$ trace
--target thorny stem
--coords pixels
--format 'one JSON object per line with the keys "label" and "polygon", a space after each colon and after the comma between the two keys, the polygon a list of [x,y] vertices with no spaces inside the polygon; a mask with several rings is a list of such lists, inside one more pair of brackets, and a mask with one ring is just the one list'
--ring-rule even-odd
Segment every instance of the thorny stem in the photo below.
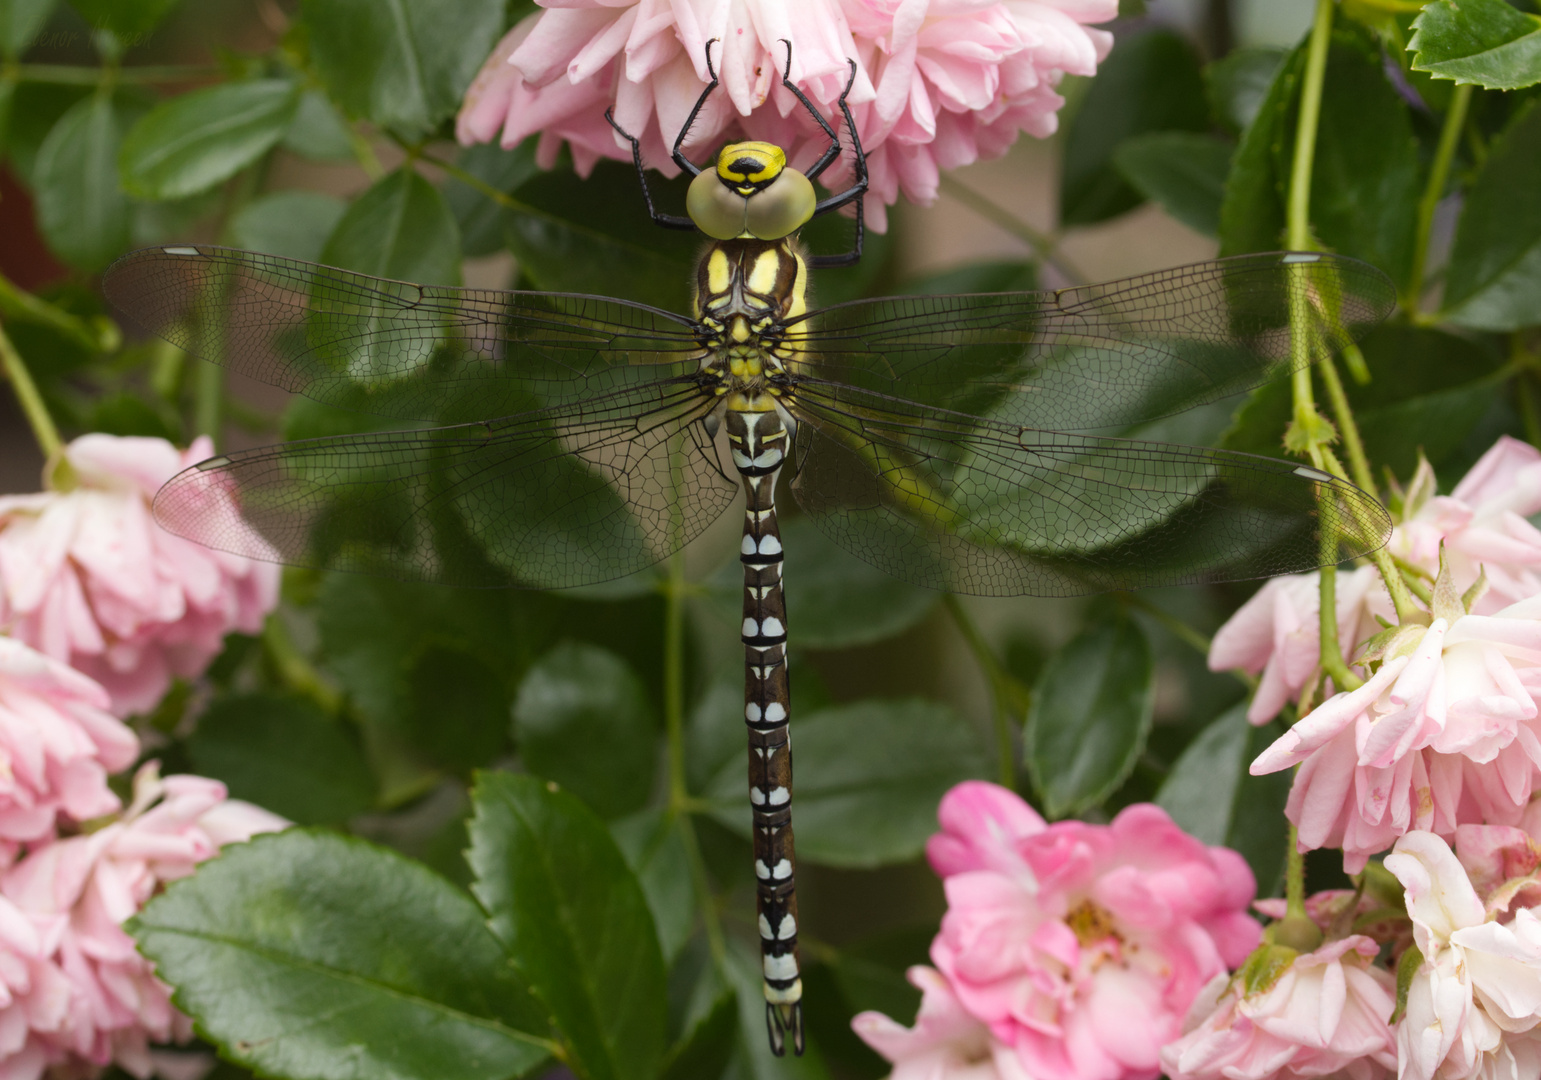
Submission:
{"label": "thorny stem", "polygon": [[1362,439],[1335,365],[1331,357],[1326,357],[1318,365],[1333,413],[1349,462],[1353,482],[1364,491],[1373,494],[1376,489],[1374,480],[1363,445]]}
{"label": "thorny stem", "polygon": [[1337,626],[1335,589],[1336,581],[1336,565],[1329,564],[1323,566],[1320,572],[1320,662],[1325,673],[1331,677],[1339,691],[1351,691],[1363,685],[1363,681],[1349,670],[1342,656]]}
{"label": "thorny stem", "polygon": [[[1287,205],[1287,247],[1296,252],[1314,249],[1310,226],[1310,195],[1315,145],[1318,130],[1327,56],[1333,17],[1333,0],[1317,0],[1316,14],[1309,42],[1300,103]],[[1315,448],[1325,438],[1321,419],[1316,410],[1308,358],[1301,357],[1294,365],[1292,388],[1294,422],[1313,460],[1317,465]],[[1307,312],[1298,309],[1306,302],[1303,297],[1292,303],[1293,339],[1298,350],[1307,347]]]}
{"label": "thorny stem", "polygon": [[670,826],[679,828],[710,953],[720,971],[726,963],[727,949],[713,894],[691,817],[698,805],[689,795],[685,771],[684,732],[684,633],[685,601],[687,593],[683,551],[677,549],[669,561],[669,574],[664,584],[665,602],[664,651],[664,708],[666,729]]}
{"label": "thorny stem", "polygon": [[45,458],[52,462],[62,451],[62,439],[21,356],[0,326],[0,368],[11,384],[17,399]]}
{"label": "thorny stem", "polygon": [[1465,119],[1473,88],[1471,84],[1462,84],[1455,87],[1444,121],[1425,189],[1420,200],[1416,222],[1415,248],[1407,280],[1404,284],[1401,305],[1416,322],[1420,317],[1419,304],[1422,295],[1424,276],[1434,214],[1444,192],[1454,154]]}
{"label": "thorny stem", "polygon": [[[1396,611],[1399,623],[1426,623],[1426,616],[1414,600],[1394,562],[1390,552],[1383,546],[1371,552],[1369,556],[1381,574]],[[1319,449],[1319,466],[1338,478],[1347,481],[1348,477],[1341,463],[1327,446]]]}
{"label": "thorny stem", "polygon": [[1052,266],[1072,284],[1081,284],[1089,279],[1058,250],[1058,238],[1038,230],[983,195],[944,173],[940,181],[940,191],[956,199],[975,212],[1028,244],[1040,260]]}
{"label": "thorny stem", "polygon": [[1014,790],[1016,780],[1013,732],[1007,705],[1007,687],[1010,676],[1005,673],[988,645],[956,596],[948,592],[942,599],[950,615],[967,642],[990,685],[993,725],[996,738],[998,759],[998,781],[1004,787]]}

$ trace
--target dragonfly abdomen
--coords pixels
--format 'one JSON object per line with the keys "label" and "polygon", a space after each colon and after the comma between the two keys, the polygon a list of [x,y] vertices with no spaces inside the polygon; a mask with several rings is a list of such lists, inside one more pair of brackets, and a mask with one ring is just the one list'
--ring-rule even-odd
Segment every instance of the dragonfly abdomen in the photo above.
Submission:
{"label": "dragonfly abdomen", "polygon": [[745,493],[745,521],[739,555],[744,569],[742,640],[745,648],[745,719],[748,730],[748,775],[767,1027],[774,1052],[782,1054],[789,1034],[796,1054],[802,1052],[801,984],[797,940],[794,839],[791,824],[792,770],[789,724],[789,686],[786,661],[786,615],[782,581],[782,550],[774,500],[775,485],[788,450],[789,434],[770,395],[736,395],[730,400],[725,425],[733,460],[741,476]]}

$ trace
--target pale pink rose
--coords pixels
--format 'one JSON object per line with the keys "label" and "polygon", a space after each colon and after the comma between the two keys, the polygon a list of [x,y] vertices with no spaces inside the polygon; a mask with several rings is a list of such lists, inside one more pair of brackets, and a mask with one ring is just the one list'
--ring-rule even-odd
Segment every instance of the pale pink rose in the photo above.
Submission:
{"label": "pale pink rose", "polygon": [[149,505],[159,487],[182,469],[213,454],[211,443],[203,437],[184,453],[161,439],[88,434],[67,445],[64,455],[76,484],[70,491],[0,497],[0,630],[85,673],[107,687],[113,711],[121,716],[153,709],[176,677],[197,677],[221,650],[226,633],[256,633],[277,601],[279,567],[212,550],[162,530],[153,520]]}
{"label": "pale pink rose", "polygon": [[1333,696],[1299,721],[1251,764],[1254,776],[1300,765],[1285,812],[1298,827],[1300,850],[1340,846],[1348,872],[1361,870],[1369,856],[1390,847],[1402,833],[1421,828],[1450,838],[1459,824],[1518,824],[1535,789],[1541,758],[1541,728],[1536,699],[1541,692],[1541,596],[1488,615],[1436,618],[1430,627],[1406,626],[1378,670],[1361,688]]}
{"label": "pale pink rose", "polygon": [[950,906],[930,955],[964,1009],[986,1024],[993,1038],[1015,1050],[1025,1071],[1036,1080],[1109,1080],[1157,1076],[1160,1046],[1179,1036],[1182,1016],[1208,979],[1241,962],[1258,942],[1261,927],[1245,913],[1256,887],[1245,862],[1229,849],[1208,847],[1180,830],[1161,809],[1147,804],[1126,808],[1106,827],[1067,820],[1040,828],[1029,815],[1001,813],[1015,796],[977,783],[966,786],[950,809],[949,831],[972,817],[978,832],[973,845],[941,845],[943,866],[948,868],[975,863],[985,868],[954,871],[943,882]]}
{"label": "pale pink rose", "polygon": [[926,846],[928,861],[937,874],[943,877],[974,870],[998,870],[1008,873],[1018,872],[1025,866],[1016,846],[1017,842],[1042,833],[1048,826],[1038,813],[1019,796],[1002,786],[983,781],[964,781],[951,788],[939,804],[938,817],[943,831],[930,837]]}
{"label": "pale pink rose", "polygon": [[[1273,719],[1315,677],[1320,661],[1320,575],[1313,573],[1271,579],[1227,621],[1213,637],[1207,665],[1214,671],[1238,669],[1263,676],[1246,715],[1249,721],[1261,725]],[[1373,565],[1338,576],[1335,592],[1339,643],[1346,660],[1352,657],[1357,642],[1380,628],[1373,616],[1391,617],[1395,611]]]}
{"label": "pale pink rose", "polygon": [[1538,909],[1520,908],[1508,920],[1491,920],[1466,872],[1443,838],[1418,830],[1402,837],[1384,865],[1404,886],[1415,939],[1423,960],[1409,988],[1406,1013],[1398,1027],[1398,1051],[1404,1080],[1449,1080],[1480,1076],[1536,1076],[1541,1018],[1541,920]]}
{"label": "pale pink rose", "polygon": [[66,920],[61,916],[27,913],[0,896],[0,1076],[22,1080],[37,1080],[48,1065],[57,1063],[59,1056],[46,1044],[42,1033],[56,1032],[66,1023],[72,992],[70,981],[51,959],[65,930]]}
{"label": "pale pink rose", "polygon": [[[1489,590],[1473,607],[1474,614],[1488,614],[1541,593],[1541,532],[1526,519],[1541,511],[1541,450],[1504,435],[1484,454],[1448,496],[1430,496],[1395,531],[1389,548],[1393,554],[1434,574],[1438,569],[1441,540],[1458,590],[1465,591],[1485,572]],[[1412,483],[1411,489],[1433,491],[1432,472]]]}
{"label": "pale pink rose", "polygon": [[19,844],[51,836],[61,815],[76,824],[119,810],[120,802],[107,785],[107,774],[129,767],[138,755],[138,740],[131,730],[107,711],[109,702],[105,690],[91,679],[13,639],[0,637],[0,866],[8,865]]}
{"label": "pale pink rose", "polygon": [[[935,198],[939,171],[1003,154],[1022,130],[1042,138],[1054,132],[1063,100],[1054,89],[1064,74],[1091,75],[1113,44],[1110,34],[1085,26],[1116,17],[1117,0],[739,0],[547,0],[546,10],[521,22],[499,43],[468,91],[457,124],[457,138],[466,145],[499,139],[506,149],[539,131],[538,162],[548,168],[565,140],[584,175],[600,156],[630,161],[630,149],[602,118],[610,105],[619,124],[642,141],[645,162],[671,176],[677,172],[668,152],[707,80],[705,44],[716,37],[713,56],[722,87],[698,117],[685,147],[699,165],[731,138],[764,139],[785,147],[794,166],[808,168],[829,142],[778,80],[792,44],[791,78],[838,130],[837,100],[849,76],[847,57],[859,65],[849,102],[869,161],[868,225],[881,232],[886,226],[885,208],[903,194],[924,204]],[[847,186],[853,174],[846,154],[825,176],[834,191]]]}
{"label": "pale pink rose", "polygon": [[852,1021],[853,1031],[895,1067],[888,1080],[1032,1080],[1012,1049],[992,1039],[986,1026],[962,1008],[943,976],[931,968],[916,966],[908,970],[908,980],[924,993],[913,1029],[907,1029],[883,1014],[870,1011],[858,1014]]}
{"label": "pale pink rose", "polygon": [[191,1034],[191,1022],[172,1006],[168,991],[121,926],[166,882],[190,874],[196,863],[217,854],[220,844],[283,828],[288,823],[257,807],[227,799],[223,783],[194,776],[160,777],[153,762],[141,767],[134,781],[134,801],[119,820],[96,831],[39,845],[0,877],[0,895],[33,918],[53,918],[63,924],[49,955],[69,983],[68,1010],[59,1024],[32,1033],[53,1061],[72,1061],[87,1067],[115,1063],[139,1077],[150,1075],[149,1042],[187,1041]]}
{"label": "pale pink rose", "polygon": [[1217,975],[1193,1003],[1182,1038],[1162,1048],[1162,1065],[1170,1080],[1283,1080],[1334,1075],[1349,1080],[1381,1080],[1395,1075],[1397,1063],[1393,1033],[1388,1022],[1395,1004],[1395,981],[1390,973],[1373,965],[1379,946],[1369,937],[1354,935],[1324,944],[1312,952],[1298,955],[1265,985],[1247,988],[1240,977]]}

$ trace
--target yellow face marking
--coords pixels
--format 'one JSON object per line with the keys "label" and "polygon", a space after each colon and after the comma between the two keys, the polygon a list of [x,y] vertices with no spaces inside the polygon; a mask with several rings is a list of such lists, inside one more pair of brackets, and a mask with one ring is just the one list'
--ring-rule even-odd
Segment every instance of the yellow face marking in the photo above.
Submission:
{"label": "yellow face marking", "polygon": [[726,145],[719,155],[716,171],[722,181],[746,194],[763,186],[776,178],[786,166],[785,152],[773,143],[749,141]]}
{"label": "yellow face marking", "polygon": [[708,289],[713,294],[719,294],[728,290],[731,284],[732,276],[731,266],[727,255],[719,248],[715,248],[710,254],[708,261]]}

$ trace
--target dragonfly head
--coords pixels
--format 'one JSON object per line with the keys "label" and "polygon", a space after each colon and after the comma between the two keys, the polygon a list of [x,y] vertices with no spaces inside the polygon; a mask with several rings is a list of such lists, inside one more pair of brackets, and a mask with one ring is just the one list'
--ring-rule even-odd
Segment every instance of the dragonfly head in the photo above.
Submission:
{"label": "dragonfly head", "polygon": [[754,238],[764,240],[777,240],[793,234],[812,217],[817,201],[812,184],[801,172],[787,166],[785,152],[779,146],[764,142],[740,142],[724,147],[713,170],[703,170],[690,185],[686,202],[688,215],[698,228],[714,239]]}

